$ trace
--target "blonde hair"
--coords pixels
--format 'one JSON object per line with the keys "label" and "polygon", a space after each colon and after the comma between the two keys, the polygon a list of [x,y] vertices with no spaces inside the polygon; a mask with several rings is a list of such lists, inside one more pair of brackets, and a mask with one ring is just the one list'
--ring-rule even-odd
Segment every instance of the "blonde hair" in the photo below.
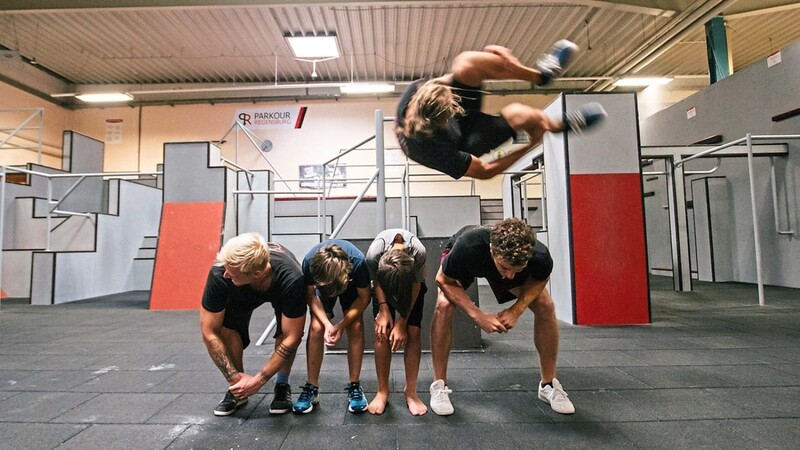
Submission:
{"label": "blonde hair", "polygon": [[408,137],[428,137],[433,135],[435,131],[443,127],[451,118],[464,113],[464,109],[459,105],[460,96],[454,93],[450,87],[439,83],[434,80],[429,80],[418,88],[410,100],[402,127],[398,127],[396,131]]}
{"label": "blonde hair", "polygon": [[536,237],[533,231],[528,225],[517,218],[508,218],[492,226],[490,241],[491,239],[492,250],[495,255],[499,256],[513,266],[519,266],[527,264],[534,253],[534,248],[536,241]]}
{"label": "blonde hair", "polygon": [[318,249],[312,257],[309,266],[310,271],[317,287],[326,297],[333,297],[340,294],[345,291],[349,283],[349,274],[352,269],[353,265],[347,254],[342,248],[335,244],[328,244]]}
{"label": "blonde hair", "polygon": [[270,255],[266,241],[259,233],[244,233],[228,240],[217,254],[216,259],[217,263],[234,267],[238,269],[245,274],[249,274],[259,270],[265,269],[270,260]]}

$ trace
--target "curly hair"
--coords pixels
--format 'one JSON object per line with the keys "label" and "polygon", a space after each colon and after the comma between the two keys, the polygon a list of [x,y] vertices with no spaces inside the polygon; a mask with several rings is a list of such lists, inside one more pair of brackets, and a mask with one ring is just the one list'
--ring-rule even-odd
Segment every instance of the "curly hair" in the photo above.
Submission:
{"label": "curly hair", "polygon": [[434,80],[429,80],[418,88],[408,104],[406,117],[402,127],[398,127],[396,131],[407,137],[428,137],[432,135],[452,118],[458,115],[464,114],[464,109],[459,105],[460,96],[454,93],[449,86],[441,84]]}
{"label": "curly hair", "polygon": [[500,257],[513,266],[518,266],[525,265],[533,255],[536,238],[535,234],[529,226],[517,218],[508,218],[492,226],[490,241],[494,254]]}
{"label": "curly hair", "polygon": [[312,257],[310,261],[309,268],[317,287],[324,296],[329,297],[334,297],[340,294],[346,290],[349,283],[349,274],[352,269],[353,265],[349,259],[347,254],[342,248],[335,244],[328,244],[318,249]]}
{"label": "curly hair", "polygon": [[383,291],[387,301],[403,318],[407,319],[410,313],[412,302],[412,286],[416,279],[416,273],[414,265],[414,258],[405,251],[398,249],[394,249],[388,251],[380,258],[376,275],[376,281]]}
{"label": "curly hair", "polygon": [[237,268],[244,274],[249,274],[265,268],[270,260],[270,254],[267,243],[261,235],[253,232],[254,233],[245,233],[230,239],[225,244],[216,255],[216,262],[219,264],[228,265]]}

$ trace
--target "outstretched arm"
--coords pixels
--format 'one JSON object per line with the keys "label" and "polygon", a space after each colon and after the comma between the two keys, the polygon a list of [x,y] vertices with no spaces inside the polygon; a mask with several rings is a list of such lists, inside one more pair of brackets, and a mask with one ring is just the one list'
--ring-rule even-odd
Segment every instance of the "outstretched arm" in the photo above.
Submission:
{"label": "outstretched arm", "polygon": [[485,180],[490,179],[506,170],[513,164],[524,156],[527,152],[538,144],[538,142],[534,144],[530,144],[520,149],[495,160],[487,162],[482,160],[472,154],[472,159],[465,175],[477,179]]}
{"label": "outstretched arm", "polygon": [[506,332],[507,330],[497,317],[487,313],[480,309],[473,301],[458,281],[445,275],[440,267],[436,279],[437,284],[449,302],[463,310],[477,323],[482,330],[488,333],[497,332]]}
{"label": "outstretched arm", "polygon": [[200,313],[200,327],[204,343],[211,358],[214,363],[219,369],[230,385],[235,384],[242,375],[235,366],[230,351],[225,345],[221,336],[221,332],[225,311],[215,313],[207,310],[201,306]]}

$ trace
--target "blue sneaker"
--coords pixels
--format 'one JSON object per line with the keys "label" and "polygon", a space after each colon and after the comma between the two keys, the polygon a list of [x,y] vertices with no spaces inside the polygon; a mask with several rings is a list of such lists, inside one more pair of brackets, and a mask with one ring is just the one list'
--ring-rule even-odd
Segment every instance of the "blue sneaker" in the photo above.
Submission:
{"label": "blue sneaker", "polygon": [[605,119],[608,115],[602,106],[597,101],[580,106],[577,110],[567,112],[563,120],[565,127],[575,133],[579,134],[586,130],[591,128]]}
{"label": "blue sneaker", "polygon": [[580,49],[577,45],[570,41],[566,40],[560,40],[553,45],[549,52],[541,56],[534,65],[535,69],[540,72],[540,81],[538,84],[542,86],[549,84],[555,78],[561,75],[570,63],[574,55]]}
{"label": "blue sneaker", "polygon": [[368,404],[361,387],[359,382],[351,382],[345,390],[348,391],[348,397],[349,403],[348,410],[353,413],[357,413],[365,411],[367,408]]}
{"label": "blue sneaker", "polygon": [[305,414],[313,411],[314,405],[318,404],[319,388],[307,382],[306,384],[300,388],[302,389],[298,399],[294,404],[293,408],[293,412],[297,414]]}

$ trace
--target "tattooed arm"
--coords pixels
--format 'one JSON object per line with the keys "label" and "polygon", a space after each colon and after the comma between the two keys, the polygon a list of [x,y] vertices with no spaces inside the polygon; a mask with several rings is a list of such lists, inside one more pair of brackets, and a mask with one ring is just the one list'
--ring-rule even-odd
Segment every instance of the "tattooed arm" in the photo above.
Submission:
{"label": "tattooed arm", "polygon": [[276,338],[275,349],[270,358],[259,372],[254,376],[243,374],[240,380],[235,385],[231,386],[231,391],[236,397],[243,398],[254,394],[272,377],[286,364],[291,364],[293,360],[302,339],[305,324],[306,316],[304,315],[298,318],[289,318],[281,316],[281,327],[282,335]]}
{"label": "tattooed arm", "polygon": [[225,311],[215,313],[207,310],[201,306],[200,311],[200,327],[204,343],[211,358],[214,363],[219,369],[228,382],[232,385],[238,381],[241,375],[235,366],[234,361],[229,348],[227,348],[221,336]]}

